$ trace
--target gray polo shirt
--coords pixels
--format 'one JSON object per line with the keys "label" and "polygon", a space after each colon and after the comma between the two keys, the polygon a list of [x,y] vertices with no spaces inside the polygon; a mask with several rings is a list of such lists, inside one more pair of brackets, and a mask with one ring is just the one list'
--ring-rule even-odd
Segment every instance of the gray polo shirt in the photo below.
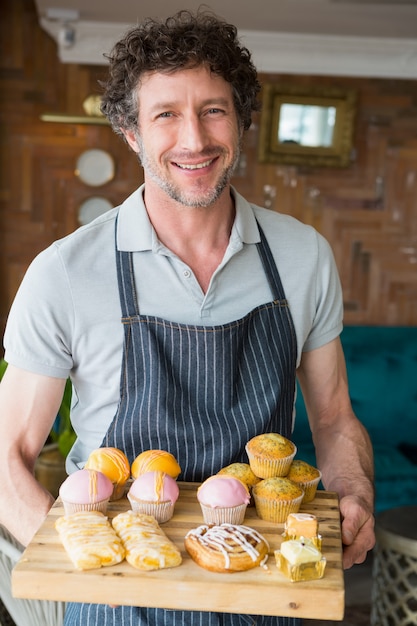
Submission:
{"label": "gray polo shirt", "polygon": [[252,205],[233,190],[236,206],[236,216],[225,257],[212,277],[207,293],[203,293],[190,268],[160,243],[147,215],[141,187],[121,205],[52,245],[36,257],[29,268],[12,305],[4,339],[6,360],[15,366],[40,374],[64,378],[71,376],[74,386],[72,417],[78,439],[68,461],[69,470],[82,465],[91,450],[99,446],[116,411],[118,400],[123,337],[115,261],[115,219],[118,214],[117,241],[119,249],[133,251],[134,268],[140,313],[158,316],[175,322],[202,325],[219,325],[241,318],[260,304],[271,300],[271,294],[255,244],[260,240],[256,219],[263,228],[276,261],[296,329],[299,363],[302,351],[315,349],[335,338],[341,332],[343,308],[340,284],[330,246],[314,229],[291,217]]}

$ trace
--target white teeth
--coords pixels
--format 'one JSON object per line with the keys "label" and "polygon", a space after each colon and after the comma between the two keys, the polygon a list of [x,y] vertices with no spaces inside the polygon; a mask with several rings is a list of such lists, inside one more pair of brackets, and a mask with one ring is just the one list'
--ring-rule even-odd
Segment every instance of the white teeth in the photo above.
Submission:
{"label": "white teeth", "polygon": [[185,169],[192,170],[201,169],[205,167],[209,166],[212,161],[213,160],[210,160],[203,163],[193,165],[189,164],[183,164],[177,163],[178,167]]}

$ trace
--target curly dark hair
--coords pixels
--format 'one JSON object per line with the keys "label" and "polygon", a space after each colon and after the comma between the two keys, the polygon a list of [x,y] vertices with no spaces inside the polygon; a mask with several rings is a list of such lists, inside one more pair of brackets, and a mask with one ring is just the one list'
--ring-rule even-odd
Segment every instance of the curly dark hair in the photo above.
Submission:
{"label": "curly dark hair", "polygon": [[260,109],[257,98],[260,88],[256,69],[252,63],[250,51],[239,43],[236,27],[223,21],[211,13],[200,11],[194,14],[184,9],[163,22],[148,18],[141,24],[131,29],[114,47],[110,54],[106,55],[110,64],[108,80],[101,83],[104,90],[101,106],[101,111],[109,120],[115,132],[121,134],[121,129],[132,130],[137,129],[138,111],[137,89],[143,73],[153,71],[170,73],[183,68],[190,68],[206,65],[214,73],[222,77],[231,84],[238,118],[245,131],[250,127],[252,112]]}

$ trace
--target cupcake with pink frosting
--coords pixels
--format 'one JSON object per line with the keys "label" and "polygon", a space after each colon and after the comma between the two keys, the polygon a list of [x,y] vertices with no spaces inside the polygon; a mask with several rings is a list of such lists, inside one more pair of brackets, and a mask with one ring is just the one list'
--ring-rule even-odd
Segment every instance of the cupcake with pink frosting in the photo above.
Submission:
{"label": "cupcake with pink frosting", "polygon": [[69,475],[62,484],[59,490],[59,495],[62,501],[66,515],[82,511],[99,511],[106,514],[109,500],[113,492],[113,485],[109,478],[101,472],[93,469],[81,469]]}
{"label": "cupcake with pink frosting", "polygon": [[250,501],[250,494],[246,485],[238,479],[230,475],[213,475],[202,483],[197,491],[197,498],[200,504],[205,523],[219,525],[223,523],[242,524],[245,516],[246,509]]}
{"label": "cupcake with pink frosting", "polygon": [[179,488],[176,480],[164,472],[160,471],[152,471],[139,475],[133,482],[128,492],[127,496],[133,511],[144,514],[151,515],[160,523],[168,521],[173,515],[175,504],[179,495]]}

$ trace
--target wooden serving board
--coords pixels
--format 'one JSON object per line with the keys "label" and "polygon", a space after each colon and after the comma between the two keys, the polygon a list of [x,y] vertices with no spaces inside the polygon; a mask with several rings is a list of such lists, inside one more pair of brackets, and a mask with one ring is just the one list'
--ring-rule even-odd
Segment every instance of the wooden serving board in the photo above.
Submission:
{"label": "wooden serving board", "polygon": [[[279,548],[282,540],[283,524],[273,524],[258,518],[254,507],[248,507],[244,523],[259,531],[269,541],[270,553],[266,568],[259,567],[245,572],[220,574],[207,571],[195,564],[185,551],[183,540],[187,531],[204,523],[196,496],[197,484],[179,483],[180,493],[173,518],[161,526],[182,552],[183,562],[179,567],[149,572],[136,570],[125,561],[114,566],[80,572],[74,568],[61,543],[53,523],[64,513],[61,501],[56,501],[43,524],[15,567],[12,574],[12,590],[15,597],[47,600],[155,607],[174,609],[285,616],[315,619],[342,620],[344,612],[344,584],[338,498],[334,492],[318,491],[314,501],[301,507],[301,511],[312,513],[317,516],[323,541],[322,551],[327,560],[324,577],[318,580],[292,583],[277,569],[273,552]],[[126,497],[109,505],[108,514],[110,518],[130,507]]]}

